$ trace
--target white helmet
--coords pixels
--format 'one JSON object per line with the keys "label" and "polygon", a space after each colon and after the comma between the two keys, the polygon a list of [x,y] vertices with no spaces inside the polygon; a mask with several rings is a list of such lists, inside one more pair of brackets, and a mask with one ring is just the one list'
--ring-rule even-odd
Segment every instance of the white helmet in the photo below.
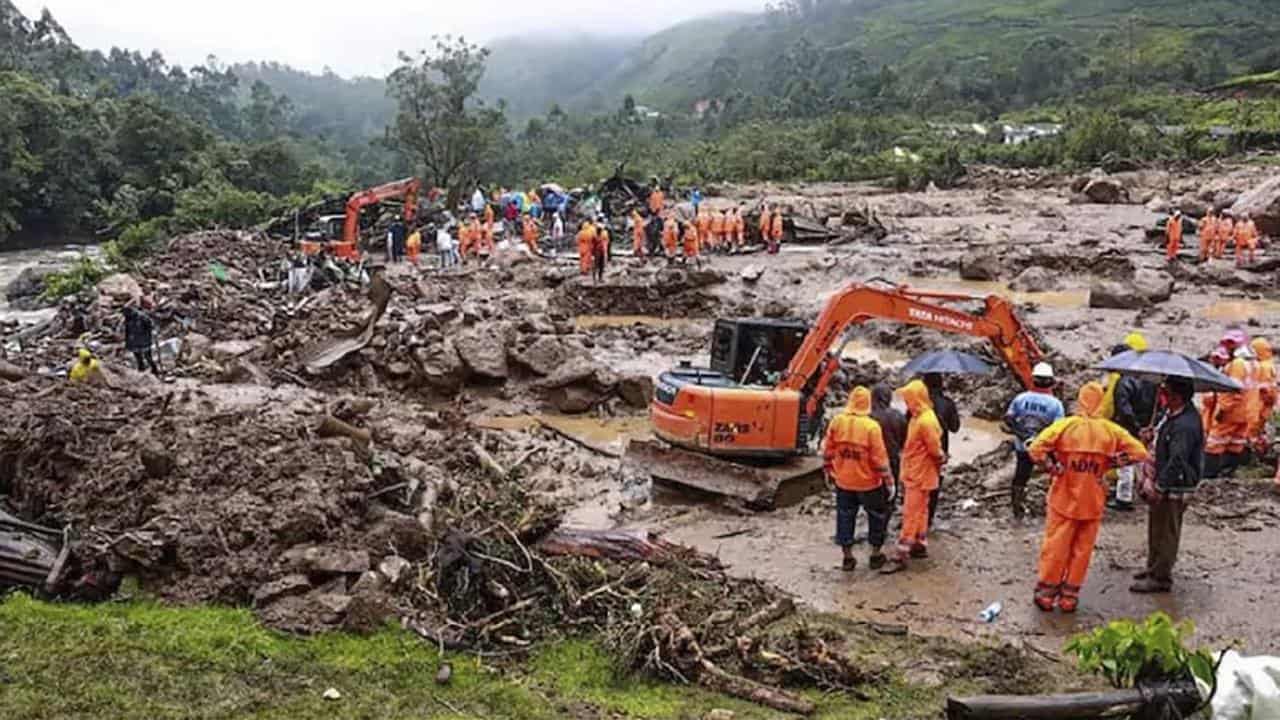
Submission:
{"label": "white helmet", "polygon": [[1032,374],[1033,378],[1053,380],[1055,376],[1053,367],[1048,362],[1039,362],[1033,369]]}

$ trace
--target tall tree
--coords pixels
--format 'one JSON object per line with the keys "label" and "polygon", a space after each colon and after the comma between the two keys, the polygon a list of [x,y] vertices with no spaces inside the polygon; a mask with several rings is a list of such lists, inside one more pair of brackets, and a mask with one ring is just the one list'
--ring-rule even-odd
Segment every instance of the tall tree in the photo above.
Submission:
{"label": "tall tree", "polygon": [[421,51],[416,58],[400,53],[401,66],[388,77],[388,93],[398,101],[399,110],[393,125],[388,128],[388,139],[422,164],[427,183],[449,189],[450,206],[455,205],[463,188],[481,180],[484,159],[492,156],[505,135],[505,118],[502,107],[489,108],[475,96],[484,71],[488,51],[461,38],[435,37],[435,51]]}

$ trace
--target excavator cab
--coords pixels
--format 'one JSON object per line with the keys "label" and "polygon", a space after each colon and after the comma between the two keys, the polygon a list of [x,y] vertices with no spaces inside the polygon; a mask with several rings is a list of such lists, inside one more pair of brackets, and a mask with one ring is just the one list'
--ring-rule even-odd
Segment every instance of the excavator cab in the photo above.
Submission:
{"label": "excavator cab", "polygon": [[710,368],[741,385],[774,385],[776,378],[789,364],[802,345],[809,330],[809,324],[795,320],[748,319],[722,319],[716,321],[712,342]]}

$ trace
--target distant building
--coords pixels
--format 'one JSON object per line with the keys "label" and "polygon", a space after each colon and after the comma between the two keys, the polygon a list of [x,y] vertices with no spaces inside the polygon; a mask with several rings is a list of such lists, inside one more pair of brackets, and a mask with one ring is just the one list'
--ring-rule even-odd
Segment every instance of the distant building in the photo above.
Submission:
{"label": "distant building", "polygon": [[1013,125],[1007,124],[1003,125],[1004,144],[1011,145],[1020,145],[1035,140],[1058,135],[1062,132],[1064,125],[1055,123],[1035,123],[1031,124]]}
{"label": "distant building", "polygon": [[640,105],[635,105],[634,112],[636,116],[647,119],[656,119],[661,117],[661,113],[646,106]]}

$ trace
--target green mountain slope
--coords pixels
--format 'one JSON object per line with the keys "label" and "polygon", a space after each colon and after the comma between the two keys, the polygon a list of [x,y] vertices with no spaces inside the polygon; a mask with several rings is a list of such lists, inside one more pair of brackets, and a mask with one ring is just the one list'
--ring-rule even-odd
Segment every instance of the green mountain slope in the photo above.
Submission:
{"label": "green mountain slope", "polygon": [[640,37],[614,37],[554,35],[507,37],[490,42],[487,46],[491,53],[486,73],[480,85],[480,95],[490,101],[505,100],[511,117],[516,124],[532,116],[544,115],[557,103],[563,108],[586,109],[587,99],[581,95],[590,88],[594,87],[640,44]]}

